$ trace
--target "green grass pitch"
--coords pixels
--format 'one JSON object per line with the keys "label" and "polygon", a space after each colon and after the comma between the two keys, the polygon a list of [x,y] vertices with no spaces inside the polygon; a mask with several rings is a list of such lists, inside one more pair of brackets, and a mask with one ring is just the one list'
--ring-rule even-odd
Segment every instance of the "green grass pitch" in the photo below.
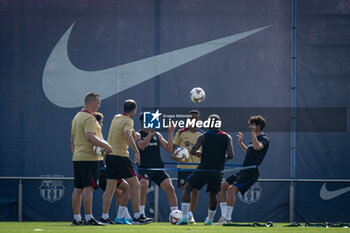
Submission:
{"label": "green grass pitch", "polygon": [[146,225],[130,225],[132,226],[122,225],[96,226],[70,226],[70,222],[0,222],[0,232],[9,233],[14,233],[29,232],[33,233],[37,232],[50,233],[93,233],[97,232],[101,233],[108,232],[149,233],[222,233],[236,233],[245,233],[273,232],[292,233],[296,232],[300,233],[305,232],[350,232],[350,228],[346,229],[342,228],[332,228],[308,227],[309,228],[302,227],[298,228],[282,227],[287,224],[275,223],[274,227],[269,228],[263,227],[227,227],[211,225],[213,226],[206,226],[202,223],[197,223],[196,225],[176,226],[169,223],[153,223]]}

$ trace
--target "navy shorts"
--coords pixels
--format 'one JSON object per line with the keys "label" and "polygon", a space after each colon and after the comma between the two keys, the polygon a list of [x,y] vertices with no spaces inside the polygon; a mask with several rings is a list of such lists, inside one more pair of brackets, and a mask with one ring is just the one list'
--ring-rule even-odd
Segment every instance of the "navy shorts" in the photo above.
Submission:
{"label": "navy shorts", "polygon": [[207,187],[206,192],[214,193],[218,193],[219,192],[221,187],[222,175],[220,172],[210,171],[195,171],[194,173],[190,175],[187,179],[188,183],[194,188],[200,190],[207,183]]}
{"label": "navy shorts", "polygon": [[155,183],[159,186],[164,180],[169,178],[169,176],[165,171],[161,170],[156,171],[148,170],[142,170],[142,168],[139,168],[139,175],[138,175],[140,180],[142,179],[146,179]]}
{"label": "navy shorts", "polygon": [[242,195],[258,180],[259,176],[259,170],[255,169],[251,170],[244,170],[235,174],[232,175],[226,179],[226,182],[230,184],[230,185],[234,185],[238,188]]}
{"label": "navy shorts", "polygon": [[190,175],[194,172],[192,171],[178,171],[178,187],[180,188],[185,185],[186,182],[189,175]]}
{"label": "navy shorts", "polygon": [[74,187],[77,188],[82,189],[86,187],[92,186],[96,189],[98,188],[99,172],[100,165],[100,161],[73,161],[74,175]]}
{"label": "navy shorts", "polygon": [[[106,185],[106,168],[104,167],[102,168],[100,168],[99,183],[98,187],[99,186],[103,191],[105,191]],[[125,181],[123,179],[119,179],[118,178],[116,187],[118,188],[119,185]]]}
{"label": "navy shorts", "polygon": [[118,156],[114,155],[107,155],[106,160],[106,178],[109,179],[117,179],[115,180],[126,179],[135,176],[136,176],[136,174],[133,168],[133,166],[129,158],[127,157]]}

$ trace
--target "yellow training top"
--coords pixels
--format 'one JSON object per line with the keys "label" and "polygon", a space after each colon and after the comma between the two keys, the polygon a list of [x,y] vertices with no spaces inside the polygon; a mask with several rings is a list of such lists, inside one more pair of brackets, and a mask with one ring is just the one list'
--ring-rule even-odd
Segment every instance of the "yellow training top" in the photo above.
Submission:
{"label": "yellow training top", "polygon": [[82,111],[77,113],[72,122],[71,134],[74,138],[74,143],[75,147],[74,148],[73,161],[98,161],[104,159],[101,157],[96,155],[93,151],[93,146],[85,137],[85,133],[90,132],[96,134],[97,130],[98,124],[94,116],[90,113],[86,111]]}
{"label": "yellow training top", "polygon": [[[192,146],[196,143],[197,139],[203,132],[203,131],[198,129],[196,132],[192,132],[189,128],[183,128],[185,129],[178,130],[175,135],[173,142],[173,144],[178,146],[187,148],[187,149],[189,153],[192,148]],[[200,158],[190,154],[189,159],[184,162],[185,163],[200,163]],[[178,165],[178,168],[193,169],[197,168],[198,165]],[[198,149],[201,150],[201,148]]]}
{"label": "yellow training top", "polygon": [[104,140],[102,132],[102,128],[98,122],[97,124],[96,131],[96,135],[99,139]]}
{"label": "yellow training top", "polygon": [[123,114],[117,114],[113,119],[110,128],[108,138],[108,142],[112,147],[112,155],[116,155],[125,157],[129,157],[129,153],[128,150],[129,146],[124,136],[124,132],[129,130],[131,134],[134,131],[133,126],[134,126],[134,122],[130,117]]}

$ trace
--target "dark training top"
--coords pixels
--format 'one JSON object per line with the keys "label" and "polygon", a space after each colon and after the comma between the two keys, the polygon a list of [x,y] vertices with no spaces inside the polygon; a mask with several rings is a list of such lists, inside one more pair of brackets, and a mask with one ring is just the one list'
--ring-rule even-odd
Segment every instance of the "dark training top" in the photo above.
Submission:
{"label": "dark training top", "polygon": [[[158,137],[156,132],[155,132],[151,139],[149,143],[144,150],[139,150],[141,159],[139,167],[142,168],[163,168],[164,164],[161,158],[160,153],[160,146]],[[145,140],[146,136],[149,134],[141,130],[139,132],[141,136],[141,140]]]}
{"label": "dark training top", "polygon": [[264,148],[260,150],[254,150],[252,140],[248,145],[246,155],[243,163],[243,167],[248,166],[257,165],[255,166],[260,166],[268,150],[269,146],[269,138],[264,134],[260,134],[262,135],[257,136],[258,141],[262,143],[264,146]]}
{"label": "dark training top", "polygon": [[[197,140],[202,140],[202,154],[201,161],[197,169],[214,170],[223,170],[225,162],[226,156],[226,150],[232,150],[232,141],[230,137],[225,132],[221,131],[208,131],[200,136]],[[231,146],[230,148],[229,143]]]}

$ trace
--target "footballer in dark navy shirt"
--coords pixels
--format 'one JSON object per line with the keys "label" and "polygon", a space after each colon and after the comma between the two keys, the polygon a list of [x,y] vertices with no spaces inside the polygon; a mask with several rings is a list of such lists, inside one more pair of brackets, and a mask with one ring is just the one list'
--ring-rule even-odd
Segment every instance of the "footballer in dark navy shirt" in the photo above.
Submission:
{"label": "footballer in dark navy shirt", "polygon": [[259,179],[259,168],[268,150],[269,146],[269,138],[264,134],[263,130],[266,124],[266,120],[262,116],[258,115],[259,116],[251,116],[248,121],[249,127],[251,134],[252,138],[247,147],[243,142],[243,134],[240,132],[238,132],[238,143],[241,148],[245,154],[245,158],[243,163],[243,167],[252,166],[256,166],[256,168],[247,169],[239,172],[230,176],[226,180],[221,183],[221,190],[219,194],[220,205],[221,211],[221,216],[217,224],[229,223],[231,219],[232,211],[236,201],[236,195],[239,191],[242,195]]}
{"label": "footballer in dark navy shirt", "polygon": [[[197,156],[201,156],[201,160],[198,166],[199,171],[196,171],[189,176],[187,180],[183,191],[181,209],[183,213],[183,217],[178,221],[177,225],[182,225],[187,224],[187,213],[189,208],[189,204],[191,200],[190,193],[193,190],[200,190],[205,185],[207,185],[207,191],[209,195],[209,200],[208,217],[206,218],[205,225],[211,225],[214,217],[217,205],[217,194],[220,190],[220,186],[222,179],[222,171],[227,160],[232,159],[234,155],[231,136],[217,128],[210,128],[208,132],[202,134],[198,137],[197,141],[193,146],[190,152],[192,154],[196,154]],[[208,120],[216,122],[220,121],[220,117],[213,113]],[[202,151],[201,155],[197,151],[200,146],[202,146]]]}

